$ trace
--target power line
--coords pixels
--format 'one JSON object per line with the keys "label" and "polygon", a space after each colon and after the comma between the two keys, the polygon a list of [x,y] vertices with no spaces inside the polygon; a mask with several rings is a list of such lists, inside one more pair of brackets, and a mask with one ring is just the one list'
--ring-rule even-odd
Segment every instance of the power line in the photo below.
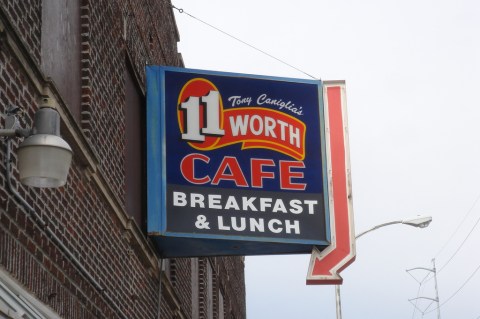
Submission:
{"label": "power line", "polygon": [[[435,309],[428,310],[431,304],[422,312],[422,316],[430,313],[442,307],[457,295],[466,285],[474,276],[480,268],[480,264],[474,271],[456,291],[442,303],[437,305]],[[450,263],[460,250],[473,232],[476,228],[480,222],[480,216],[474,224],[462,242],[451,256],[447,261],[437,272],[437,274],[441,271]],[[437,257],[452,239],[466,219],[470,214],[473,210],[477,203],[480,199],[480,193],[476,198],[474,202],[467,213],[464,217],[459,225],[447,241],[436,255]],[[417,292],[417,298],[418,298],[420,291],[421,286],[425,283],[429,281],[435,277],[429,277],[430,273],[429,274],[420,281],[419,281],[414,277],[417,282],[419,282],[420,286]],[[413,316],[415,315],[415,308],[413,314]],[[416,309],[416,302],[414,306]],[[479,317],[475,319],[480,319]]]}
{"label": "power line", "polygon": [[178,8],[169,2],[165,1],[167,3],[174,9],[178,11],[181,14],[185,14],[190,17],[207,26],[227,36],[247,46],[267,56],[299,72],[300,72],[309,77],[316,80],[320,79],[312,75],[277,57],[239,38],[213,25],[205,21],[200,19],[181,8]]}
{"label": "power line", "polygon": [[[430,313],[440,308],[456,296],[474,276],[480,268],[480,264],[474,271],[460,287],[449,297],[435,308],[428,311],[428,307],[422,313],[422,315]],[[460,250],[473,232],[477,226],[480,222],[480,216],[474,224],[467,235],[462,242],[443,266],[437,271],[437,275],[441,271],[450,263]],[[439,255],[451,240],[458,231],[463,223],[473,210],[480,198],[480,193],[476,198],[474,202],[467,213],[464,217],[459,225],[444,245],[436,255],[437,256]],[[428,278],[430,274],[429,274],[420,281],[416,280],[418,281],[421,287],[425,283],[431,280],[433,277]],[[417,297],[420,290],[420,286],[417,293]],[[414,310],[413,315],[416,314]],[[416,303],[414,306],[416,307]]]}
{"label": "power line", "polygon": [[[462,242],[448,260],[441,266],[437,272],[437,274],[441,272],[453,259],[461,249],[475,229],[480,222],[480,216],[479,216],[467,235]],[[458,225],[456,229],[444,245],[436,255],[435,258],[438,256],[451,240],[455,234],[456,234],[460,227],[465,221],[468,216],[473,210],[477,203],[480,199],[480,194],[479,194],[459,225]],[[430,281],[433,277],[429,277],[431,278],[425,278],[424,281],[426,282]]]}
{"label": "power line", "polygon": [[476,227],[479,223],[480,221],[480,217],[479,217],[470,231],[457,249],[454,253],[448,260],[439,270],[438,272],[439,272],[445,268],[456,255],[463,246]]}
{"label": "power line", "polygon": [[473,210],[477,203],[480,199],[480,193],[479,193],[472,205],[465,215],[462,220],[459,224],[455,230],[446,242],[438,252],[436,253],[435,258],[442,252],[458,231],[465,221],[466,219],[470,214]]}
{"label": "power line", "polygon": [[474,271],[460,287],[448,298],[436,308],[426,312],[427,314],[443,306],[460,292],[465,286],[474,276],[480,268],[480,264]]}

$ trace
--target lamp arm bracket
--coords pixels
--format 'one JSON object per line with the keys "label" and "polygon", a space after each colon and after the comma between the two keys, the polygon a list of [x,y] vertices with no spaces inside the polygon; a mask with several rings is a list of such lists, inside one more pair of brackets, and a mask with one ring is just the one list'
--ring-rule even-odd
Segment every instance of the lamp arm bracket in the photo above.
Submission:
{"label": "lamp arm bracket", "polygon": [[11,105],[7,108],[5,116],[5,128],[0,130],[0,136],[9,137],[22,137],[26,138],[32,134],[32,129],[28,128],[26,129],[21,127],[19,118],[22,117],[23,113],[22,109],[19,106]]}
{"label": "lamp arm bracket", "polygon": [[0,136],[5,137],[23,137],[25,138],[31,135],[32,131],[31,129],[17,128],[15,129],[0,129]]}
{"label": "lamp arm bracket", "polygon": [[30,136],[31,134],[32,136],[32,129],[28,128],[19,128],[15,130],[15,132],[17,137],[23,137],[25,138]]}

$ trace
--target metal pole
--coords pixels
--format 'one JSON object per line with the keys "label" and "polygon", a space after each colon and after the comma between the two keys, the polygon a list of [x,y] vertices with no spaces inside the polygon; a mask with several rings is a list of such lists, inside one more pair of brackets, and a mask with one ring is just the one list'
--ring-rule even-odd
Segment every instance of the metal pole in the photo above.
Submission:
{"label": "metal pole", "polygon": [[439,319],[441,318],[440,313],[440,306],[438,290],[437,277],[436,272],[435,259],[436,258],[432,259],[433,267],[433,271],[435,284],[435,288],[437,304],[437,319]]}
{"label": "metal pole", "polygon": [[342,319],[341,306],[341,302],[340,285],[335,285],[336,304],[336,318],[338,319]]}
{"label": "metal pole", "polygon": [[160,319],[161,319],[162,301],[162,283],[164,272],[164,260],[163,258],[159,258],[158,260],[159,270],[159,284],[158,299],[157,318]]}
{"label": "metal pole", "polygon": [[[340,284],[335,286],[336,306],[336,319],[342,319],[341,304]],[[394,221],[385,223],[378,225],[375,226],[367,230],[362,232],[355,236],[355,240],[370,232],[383,227],[395,224],[399,224],[403,222],[400,220],[398,221]]]}

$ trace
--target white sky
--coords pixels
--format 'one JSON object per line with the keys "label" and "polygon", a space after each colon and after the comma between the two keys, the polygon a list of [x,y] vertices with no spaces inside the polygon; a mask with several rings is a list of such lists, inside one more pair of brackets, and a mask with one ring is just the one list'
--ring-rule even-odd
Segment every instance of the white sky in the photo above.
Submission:
{"label": "white sky", "polygon": [[[441,303],[453,295],[480,265],[480,226],[474,227],[480,216],[480,159],[480,2],[475,0],[363,0],[269,1],[172,0],[175,6],[310,74],[325,80],[346,79],[356,234],[380,223],[414,216],[419,213],[434,217],[431,226],[423,230],[397,224],[371,233],[357,241],[357,260],[343,272],[342,301],[343,318],[422,318],[407,300],[417,296],[419,284],[404,270],[415,267],[432,267],[431,261],[435,256],[438,270],[445,265],[472,230],[470,235],[460,250],[437,275]],[[247,311],[248,319],[267,318],[335,318],[334,286],[305,286],[305,279],[310,255],[250,257],[246,259]],[[175,12],[181,39],[179,46],[187,68],[192,68],[287,77],[309,78],[303,74],[232,39],[186,15]],[[442,318],[479,319],[480,315],[480,269],[457,294],[440,308]],[[432,279],[422,287],[420,296],[435,298]],[[436,319],[436,310],[423,316]],[[429,302],[420,301],[417,306],[424,309]],[[415,273],[421,279],[427,272],[419,271]]]}

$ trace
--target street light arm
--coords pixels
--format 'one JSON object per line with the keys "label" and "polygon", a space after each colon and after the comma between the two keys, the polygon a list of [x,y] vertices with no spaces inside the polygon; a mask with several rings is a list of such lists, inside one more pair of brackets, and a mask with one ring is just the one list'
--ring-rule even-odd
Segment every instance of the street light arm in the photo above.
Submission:
{"label": "street light arm", "polygon": [[365,231],[358,234],[355,238],[357,239],[362,236],[376,229],[395,224],[403,224],[419,228],[424,228],[428,226],[432,220],[432,216],[415,216],[417,217],[401,220],[393,221],[377,225]]}
{"label": "street light arm", "polygon": [[355,238],[357,239],[366,234],[379,228],[380,228],[391,225],[396,224],[400,224],[404,222],[401,220],[398,221],[394,221],[385,223],[378,225],[375,226],[369,229],[358,234],[357,234]]}

